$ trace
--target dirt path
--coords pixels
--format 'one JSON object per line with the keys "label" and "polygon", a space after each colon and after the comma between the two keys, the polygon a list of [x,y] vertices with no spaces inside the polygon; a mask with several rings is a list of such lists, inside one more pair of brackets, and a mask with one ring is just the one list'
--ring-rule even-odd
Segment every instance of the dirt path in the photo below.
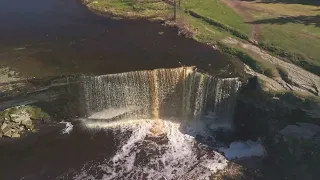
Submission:
{"label": "dirt path", "polygon": [[[247,3],[246,1],[232,0],[222,0],[222,2],[231,8],[243,18],[246,22],[250,22],[254,20],[250,11],[255,11],[255,10],[250,8]],[[259,32],[260,28],[259,25],[255,24],[252,24],[250,36],[250,39],[254,41],[258,42],[259,38]]]}

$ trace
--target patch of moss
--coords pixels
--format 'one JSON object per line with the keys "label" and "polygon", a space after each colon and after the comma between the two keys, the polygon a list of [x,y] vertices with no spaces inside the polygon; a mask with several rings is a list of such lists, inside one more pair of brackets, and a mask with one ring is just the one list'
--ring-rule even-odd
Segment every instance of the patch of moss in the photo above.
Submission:
{"label": "patch of moss", "polygon": [[49,119],[50,117],[46,112],[42,111],[42,109],[38,107],[28,105],[26,106],[20,106],[12,107],[0,112],[0,118],[3,119],[10,119],[10,115],[13,114],[18,114],[24,112],[28,113],[29,114],[31,119],[34,120],[36,120]]}

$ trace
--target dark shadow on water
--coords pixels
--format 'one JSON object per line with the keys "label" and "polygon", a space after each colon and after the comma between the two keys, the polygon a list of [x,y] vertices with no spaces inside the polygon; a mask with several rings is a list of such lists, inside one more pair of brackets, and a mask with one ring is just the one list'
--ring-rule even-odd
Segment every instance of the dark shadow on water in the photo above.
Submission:
{"label": "dark shadow on water", "polygon": [[[13,68],[20,72],[23,76],[30,77],[39,77],[76,74],[82,73],[89,74],[106,74],[140,70],[146,70],[160,68],[169,68],[195,65],[211,71],[215,73],[229,65],[234,64],[229,59],[217,51],[208,46],[182,36],[178,36],[178,30],[173,28],[164,27],[158,22],[153,23],[143,20],[116,20],[95,15],[77,0],[68,0],[64,1],[56,0],[32,0],[28,3],[22,0],[13,1],[5,0],[0,5],[0,24],[3,24],[0,29],[0,66],[8,66]],[[229,71],[234,73],[234,65]]]}
{"label": "dark shadow on water", "polygon": [[[73,132],[72,130],[70,134],[61,134],[61,129],[66,125],[62,124],[58,124],[53,126],[43,126],[39,133],[31,134],[18,140],[9,140],[7,141],[1,140],[0,145],[0,160],[7,163],[1,163],[0,168],[0,179],[6,180],[17,179],[39,180],[44,179],[55,179],[67,172],[70,173],[76,169],[80,169],[85,163],[94,160],[98,160],[110,157],[115,151],[118,144],[113,132],[106,130],[99,130],[91,131],[82,129],[80,126],[74,126]],[[74,177],[64,178],[67,179],[71,179]]]}
{"label": "dark shadow on water", "polygon": [[320,15],[310,16],[306,16],[300,15],[302,16],[288,17],[282,17],[266,19],[258,20],[250,22],[247,23],[254,24],[281,24],[279,25],[290,23],[295,23],[307,25],[313,25],[317,27],[320,27]]}

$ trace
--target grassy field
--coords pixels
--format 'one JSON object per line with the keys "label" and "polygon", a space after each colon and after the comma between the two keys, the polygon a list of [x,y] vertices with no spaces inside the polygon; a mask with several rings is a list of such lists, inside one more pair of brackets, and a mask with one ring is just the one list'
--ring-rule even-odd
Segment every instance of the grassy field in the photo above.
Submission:
{"label": "grassy field", "polygon": [[223,4],[218,0],[183,0],[182,3],[182,8],[186,9],[187,10],[191,10],[199,14],[204,17],[212,19],[233,29],[235,29],[245,34],[249,34],[250,30],[250,25],[244,22],[240,15],[236,13],[231,9]]}
{"label": "grassy field", "polygon": [[[320,74],[320,68],[311,69],[314,67],[320,67],[320,51],[319,53],[320,45],[320,7],[311,5],[295,4],[269,3],[264,3],[248,2],[246,5],[253,17],[253,21],[249,23],[258,26],[259,26],[260,32],[258,32],[260,42],[269,47],[272,52],[273,48],[275,53],[290,60],[294,63],[304,67],[309,70],[317,74]],[[311,67],[307,67],[308,64]]]}
{"label": "grassy field", "polygon": [[172,10],[172,7],[166,3],[162,1],[146,0],[142,1],[130,0],[90,0],[86,3],[88,7],[98,11],[110,13],[116,16],[124,17],[129,18],[164,18],[170,14]]}
{"label": "grassy field", "polygon": [[[273,1],[274,3],[250,1],[239,1],[221,0],[184,0],[182,8],[193,11],[205,18],[209,18],[246,35],[256,34],[256,40],[263,48],[304,68],[316,74],[320,74],[320,17],[320,7],[313,5],[311,0],[306,3],[298,4],[302,1],[291,2],[289,3]],[[230,6],[230,3],[234,3],[234,7]],[[229,3],[223,3],[222,1],[227,2]],[[254,30],[256,32],[249,32]]]}

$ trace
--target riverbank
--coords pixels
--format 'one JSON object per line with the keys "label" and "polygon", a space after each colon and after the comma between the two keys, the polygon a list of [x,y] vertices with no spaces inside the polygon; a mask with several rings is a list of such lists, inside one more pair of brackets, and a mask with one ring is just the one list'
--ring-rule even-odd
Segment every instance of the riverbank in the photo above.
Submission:
{"label": "riverbank", "polygon": [[[319,30],[317,20],[320,17],[318,12],[319,8],[317,6],[301,4],[297,3],[292,5],[280,4],[276,3],[272,4],[257,1],[247,2],[224,0],[197,2],[193,0],[182,1],[178,9],[176,23],[183,29],[189,27],[195,34],[195,39],[202,42],[217,44],[222,39],[229,37],[235,37],[244,41],[254,44],[276,56],[280,57],[313,73],[319,75],[320,73],[319,67],[320,63],[318,60],[320,56],[317,50],[319,46]],[[171,20],[173,16],[173,10],[172,1],[157,1],[153,0],[143,1],[126,0],[128,1],[110,0],[85,0],[85,4],[92,10],[100,12],[105,12],[117,17],[132,18],[146,18],[152,20],[158,19],[167,20]],[[284,6],[287,10],[279,12],[272,9],[279,9]],[[299,9],[296,13],[293,12]]]}
{"label": "riverbank", "polygon": [[[139,1],[129,0],[125,1],[113,0],[87,0],[83,1],[90,10],[100,14],[109,15],[115,18],[146,19],[153,21],[160,20],[164,25],[168,25],[179,29],[179,34],[183,34],[190,38],[213,47],[230,56],[237,57],[250,68],[251,75],[259,77],[260,81],[264,81],[263,84],[267,86],[266,90],[285,92],[295,91],[306,96],[313,95],[320,96],[320,86],[319,67],[317,63],[310,64],[311,61],[295,61],[290,58],[291,54],[289,51],[275,51],[272,46],[267,45],[263,40],[260,40],[255,32],[252,35],[252,31],[258,31],[244,21],[240,12],[234,11],[225,4],[220,1],[195,3],[193,0],[182,1],[180,7],[177,11],[177,19],[173,22],[173,7],[166,2],[150,0],[146,1]],[[211,7],[215,7],[215,11],[211,11]],[[281,54],[286,54],[285,59]]]}

